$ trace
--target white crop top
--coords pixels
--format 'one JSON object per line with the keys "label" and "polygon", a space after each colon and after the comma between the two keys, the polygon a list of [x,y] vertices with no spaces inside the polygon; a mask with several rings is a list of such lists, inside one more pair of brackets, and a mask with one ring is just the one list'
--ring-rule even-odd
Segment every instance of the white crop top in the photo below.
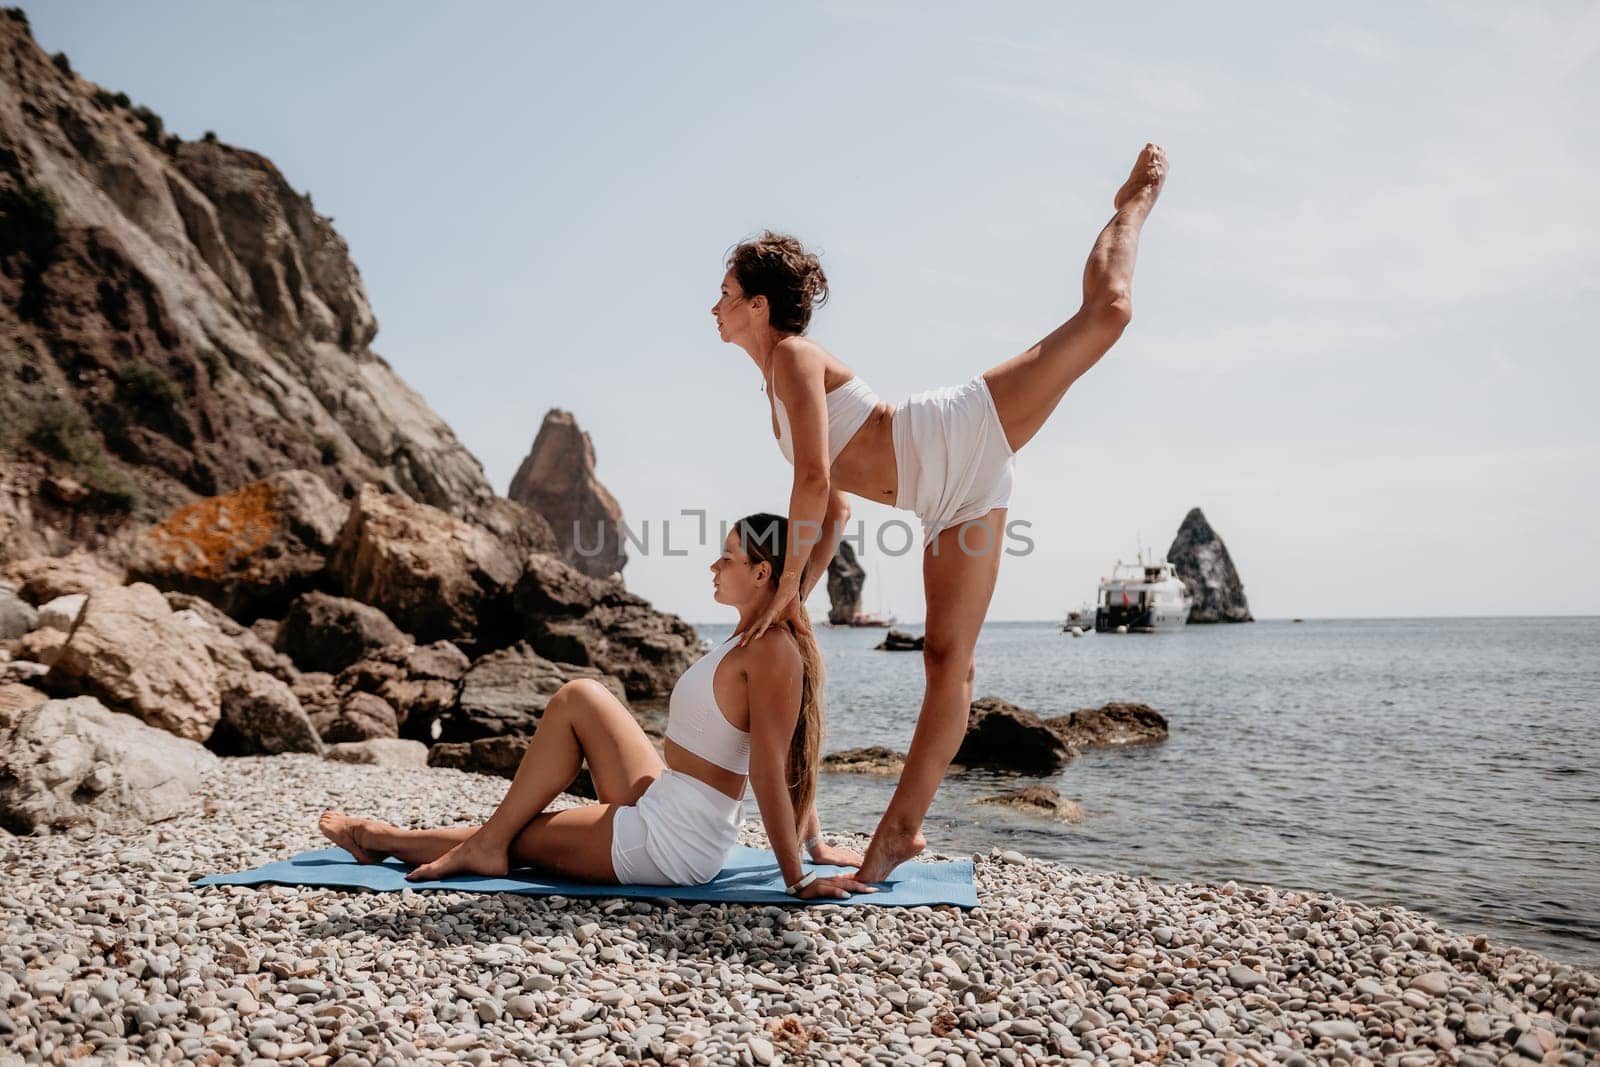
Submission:
{"label": "white crop top", "polygon": [[[831,466],[880,401],[871,388],[858,376],[853,377],[826,394],[829,464]],[[794,460],[791,428],[785,405],[769,385],[779,429],[778,443],[784,458],[793,465]]]}
{"label": "white crop top", "polygon": [[749,773],[749,732],[739,730],[726,718],[716,700],[714,689],[714,679],[717,666],[741,635],[736,633],[716,649],[697,660],[680,677],[670,695],[666,738],[693,754],[725,769],[741,775]]}

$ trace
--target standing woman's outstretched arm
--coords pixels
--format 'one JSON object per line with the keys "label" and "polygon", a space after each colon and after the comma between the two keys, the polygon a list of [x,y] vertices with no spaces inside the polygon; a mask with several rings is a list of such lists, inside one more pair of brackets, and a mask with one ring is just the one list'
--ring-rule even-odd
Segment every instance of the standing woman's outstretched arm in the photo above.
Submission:
{"label": "standing woman's outstretched arm", "polygon": [[740,644],[749,645],[778,620],[786,620],[803,629],[807,625],[799,610],[802,579],[813,550],[821,539],[831,491],[828,452],[824,360],[803,338],[793,336],[782,339],[772,350],[773,387],[783,401],[790,426],[794,470],[789,509],[789,543],[778,589],[769,607],[748,628]]}

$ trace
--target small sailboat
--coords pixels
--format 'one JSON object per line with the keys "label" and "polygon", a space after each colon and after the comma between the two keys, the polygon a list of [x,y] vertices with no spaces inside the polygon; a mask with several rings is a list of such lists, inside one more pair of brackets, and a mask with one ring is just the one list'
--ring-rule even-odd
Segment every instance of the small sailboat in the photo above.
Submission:
{"label": "small sailboat", "polygon": [[1061,627],[1062,632],[1072,633],[1075,637],[1094,631],[1096,612],[1096,607],[1092,604],[1084,604],[1067,611]]}

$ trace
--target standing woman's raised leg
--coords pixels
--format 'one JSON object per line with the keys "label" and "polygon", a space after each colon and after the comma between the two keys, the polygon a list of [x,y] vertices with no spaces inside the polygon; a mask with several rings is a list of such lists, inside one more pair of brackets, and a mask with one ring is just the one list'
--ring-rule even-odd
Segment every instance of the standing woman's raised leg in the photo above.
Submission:
{"label": "standing woman's raised leg", "polygon": [[978,519],[942,531],[923,555],[926,611],[924,650],[926,689],[905,767],[889,806],[874,833],[858,876],[866,882],[882,881],[899,864],[916,855],[924,846],[920,828],[939,786],[965,734],[972,697],[976,643],[996,583],[1003,545],[1006,508],[996,508]]}
{"label": "standing woman's raised leg", "polygon": [[1070,386],[1113,346],[1132,317],[1132,281],[1141,229],[1160,192],[1166,173],[1165,155],[1157,145],[1147,144],[1114,200],[1116,214],[1096,239],[1084,271],[1082,304],[1078,312],[1033,347],[983,374],[1012,451],[1020,450],[1042,427]]}

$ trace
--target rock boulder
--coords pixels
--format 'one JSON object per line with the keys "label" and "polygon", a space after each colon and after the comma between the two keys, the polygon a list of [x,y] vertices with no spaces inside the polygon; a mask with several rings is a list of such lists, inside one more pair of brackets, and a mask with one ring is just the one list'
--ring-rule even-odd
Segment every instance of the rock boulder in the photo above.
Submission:
{"label": "rock boulder", "polygon": [[14,653],[17,660],[39,663],[48,667],[55,662],[68,638],[67,631],[51,627],[42,626],[14,641]]}
{"label": "rock boulder", "polygon": [[[436,744],[428,752],[428,765],[514,779],[530,740],[527,736],[499,736],[464,742]],[[581,766],[574,780],[562,791],[570,795],[596,800],[596,792],[587,766]]]}
{"label": "rock boulder", "polygon": [[410,640],[381,610],[355,600],[313,591],[302,594],[292,602],[276,633],[276,648],[290,657],[300,670],[337,673],[371,653],[390,645],[412,644]]}
{"label": "rock boulder", "polygon": [[22,598],[37,605],[68,594],[87,593],[123,585],[125,579],[122,569],[105,563],[93,554],[83,551],[75,551],[63,556],[36,556],[12,563],[0,570],[0,577],[15,583]]}
{"label": "rock boulder", "polygon": [[973,702],[964,739],[953,761],[964,766],[999,767],[1027,773],[1048,774],[1058,771],[1073,758],[1074,752],[1034,713],[996,697],[983,697]]}
{"label": "rock boulder", "polygon": [[105,825],[124,820],[146,824],[179,815],[198,807],[192,795],[203,776],[217,768],[218,758],[199,744],[146,725],[131,716],[110,711],[95,699],[87,696],[43,702],[0,722],[0,823],[13,833],[31,833],[41,828],[61,829],[81,824]]}
{"label": "rock boulder", "polygon": [[0,731],[20,713],[45,702],[50,698],[42,690],[19,682],[7,681],[0,681]]}
{"label": "rock boulder", "polygon": [[380,608],[394,623],[423,642],[446,639],[475,646],[500,647],[510,625],[508,596],[522,569],[512,550],[486,530],[424,504],[365,485],[352,506],[330,563],[330,570],[343,594]]}
{"label": "rock boulder", "polygon": [[38,612],[34,607],[22,599],[14,590],[7,586],[0,586],[0,640],[11,640],[19,638],[35,629],[39,625]]}
{"label": "rock boulder", "polygon": [[208,739],[221,714],[218,674],[205,640],[193,624],[175,616],[156,587],[138,583],[92,592],[77,625],[44,680],[44,689],[59,695],[92,695],[114,710],[127,712],[147,723],[198,743]]}
{"label": "rock boulder", "polygon": [[135,542],[129,557],[129,576],[167,589],[200,595],[232,616],[247,619],[282,612],[292,598],[318,584],[333,543],[343,525],[348,507],[319,477],[307,471],[291,469],[245,485],[229,493],[200,500],[180,508],[161,523],[145,531]]}
{"label": "rock boulder", "polygon": [[376,695],[393,709],[399,736],[429,743],[439,738],[444,721],[454,709],[469,662],[465,654],[447,640],[423,646],[409,644],[391,645],[371,653],[344,670],[332,681],[336,704],[350,693],[361,692]]}
{"label": "rock boulder", "polygon": [[1043,721],[1061,740],[1074,749],[1145,744],[1166,740],[1169,731],[1167,720],[1155,709],[1147,705],[1136,703],[1111,702],[1099,708],[1080,709],[1067,715],[1051,717]]}
{"label": "rock boulder", "polygon": [[87,601],[87,594],[77,593],[56,597],[41,604],[38,610],[39,627],[59,630],[64,633],[69,633],[78,620]]}
{"label": "rock boulder", "polygon": [[697,632],[678,616],[654,610],[646,600],[625,590],[619,582],[590,578],[550,555],[531,555],[515,590],[515,606],[526,638],[535,650],[550,660],[590,667],[621,680],[629,698],[647,698],[667,695],[683,671],[700,655]]}
{"label": "rock boulder", "polygon": [[265,672],[287,683],[293,683],[300,673],[288,656],[276,651],[259,636],[254,628],[242,626],[208,601],[194,595],[169,591],[164,597],[175,613],[203,621],[210,633],[201,633],[220,672],[227,674],[239,674],[255,671]]}
{"label": "rock boulder", "polygon": [[297,752],[322,755],[323,742],[289,685],[271,675],[256,670],[225,679],[221,689],[222,716],[206,746],[224,756],[253,756]]}
{"label": "rock boulder", "polygon": [[625,689],[620,681],[593,668],[552,662],[535,652],[526,642],[489,654],[475,662],[465,675],[455,711],[445,720],[440,741],[461,742],[502,735],[531,735],[551,697],[568,681],[585,677],[601,683],[626,707]]}
{"label": "rock boulder", "polygon": [[312,714],[312,723],[322,739],[329,744],[373,739],[398,737],[397,717],[391,705],[374,694],[357,691],[344,694],[332,714],[322,711]]}
{"label": "rock boulder", "polygon": [[418,741],[394,738],[375,738],[364,741],[339,743],[326,747],[325,758],[346,763],[370,765],[391,768],[418,768],[428,766],[428,746]]}

